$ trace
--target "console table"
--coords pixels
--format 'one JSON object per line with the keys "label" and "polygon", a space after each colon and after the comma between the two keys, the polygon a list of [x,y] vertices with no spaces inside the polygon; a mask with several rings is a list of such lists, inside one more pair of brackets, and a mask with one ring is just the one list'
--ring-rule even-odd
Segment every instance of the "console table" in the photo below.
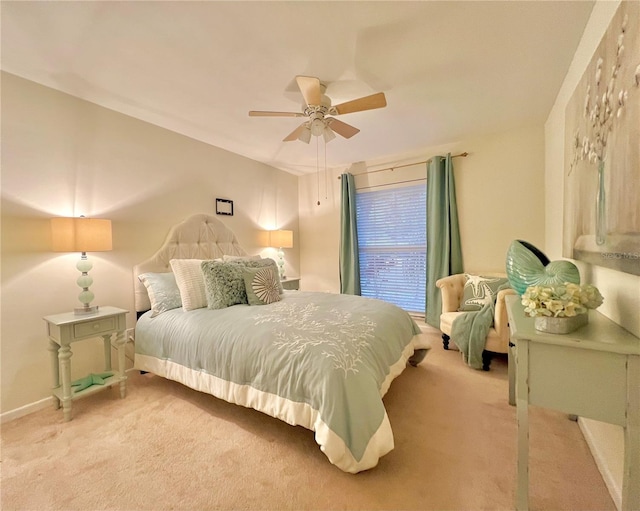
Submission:
{"label": "console table", "polygon": [[515,344],[518,447],[516,507],[520,511],[528,510],[528,459],[529,455],[528,404],[549,408],[576,415],[622,426],[624,430],[624,463],[622,489],[622,511],[640,510],[640,339],[596,311],[590,311],[589,324],[562,336],[535,331],[533,318],[526,317],[519,296],[509,296],[506,301],[512,340]]}

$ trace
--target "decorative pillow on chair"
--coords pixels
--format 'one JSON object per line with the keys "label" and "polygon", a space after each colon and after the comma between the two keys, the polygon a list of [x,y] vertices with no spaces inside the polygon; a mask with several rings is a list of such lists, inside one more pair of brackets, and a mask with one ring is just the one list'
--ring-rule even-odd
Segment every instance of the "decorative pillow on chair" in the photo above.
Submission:
{"label": "decorative pillow on chair", "polygon": [[206,299],[208,308],[213,309],[220,309],[239,304],[248,304],[243,275],[243,266],[238,264],[232,264],[228,262],[210,261],[202,261],[201,266],[201,271],[204,280]]}
{"label": "decorative pillow on chair", "polygon": [[482,309],[485,304],[495,302],[499,289],[508,282],[507,278],[484,276],[465,274],[466,280],[464,287],[462,300],[460,306],[459,311],[478,311]]}
{"label": "decorative pillow on chair", "polygon": [[166,273],[145,273],[138,276],[138,278],[146,287],[151,305],[152,318],[163,312],[177,308],[182,306],[180,291],[177,285],[174,273],[168,272]]}
{"label": "decorative pillow on chair", "polygon": [[264,305],[280,301],[279,280],[277,271],[271,265],[263,268],[243,268],[242,271],[246,293],[249,305]]}
{"label": "decorative pillow on chair", "polygon": [[207,301],[201,267],[202,260],[198,259],[173,259],[169,261],[175,277],[180,292],[183,309],[186,311],[207,307]]}

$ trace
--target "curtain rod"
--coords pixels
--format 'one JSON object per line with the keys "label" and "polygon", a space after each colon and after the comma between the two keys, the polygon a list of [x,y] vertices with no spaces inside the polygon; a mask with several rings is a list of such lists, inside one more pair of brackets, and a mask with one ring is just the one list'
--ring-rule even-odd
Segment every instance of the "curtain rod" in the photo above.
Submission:
{"label": "curtain rod", "polygon": [[[427,164],[434,159],[433,157],[426,160],[408,164],[399,165],[391,167],[369,171],[356,174],[353,173],[354,177],[361,175],[370,174],[389,170],[393,171],[400,168],[418,165],[423,164]],[[461,157],[467,157],[469,153],[467,152],[463,152],[452,156],[452,158]],[[341,179],[341,176],[338,176],[338,179]]]}

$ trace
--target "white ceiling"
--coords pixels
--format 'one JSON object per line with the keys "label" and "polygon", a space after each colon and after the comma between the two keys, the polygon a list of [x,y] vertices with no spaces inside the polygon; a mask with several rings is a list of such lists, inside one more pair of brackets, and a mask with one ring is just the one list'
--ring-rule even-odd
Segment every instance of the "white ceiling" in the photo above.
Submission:
{"label": "white ceiling", "polygon": [[[294,82],[295,75],[317,76],[327,84],[327,94],[335,104],[379,91],[386,93],[387,108],[343,115],[339,119],[362,130],[349,141],[338,136],[326,146],[328,167],[345,167],[356,162],[391,162],[422,154],[429,148],[536,122],[545,122],[592,9],[593,1],[477,1],[353,2],[337,1],[247,2],[239,1],[81,2],[1,1],[2,69],[11,73],[287,171],[302,174],[316,171],[316,138],[308,145],[299,141],[281,142],[304,118],[248,117],[248,110],[301,111],[302,97]],[[324,151],[320,140],[321,165]]]}

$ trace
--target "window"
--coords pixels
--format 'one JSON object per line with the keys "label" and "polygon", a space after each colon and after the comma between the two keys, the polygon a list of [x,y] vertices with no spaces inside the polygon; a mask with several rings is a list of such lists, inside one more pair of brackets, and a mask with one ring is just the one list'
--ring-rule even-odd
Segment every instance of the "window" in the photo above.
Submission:
{"label": "window", "polygon": [[381,299],[395,304],[409,312],[423,314],[425,309],[426,263],[426,185],[422,183],[417,185],[390,188],[372,191],[359,191],[356,196],[356,204],[361,286],[362,296]]}

